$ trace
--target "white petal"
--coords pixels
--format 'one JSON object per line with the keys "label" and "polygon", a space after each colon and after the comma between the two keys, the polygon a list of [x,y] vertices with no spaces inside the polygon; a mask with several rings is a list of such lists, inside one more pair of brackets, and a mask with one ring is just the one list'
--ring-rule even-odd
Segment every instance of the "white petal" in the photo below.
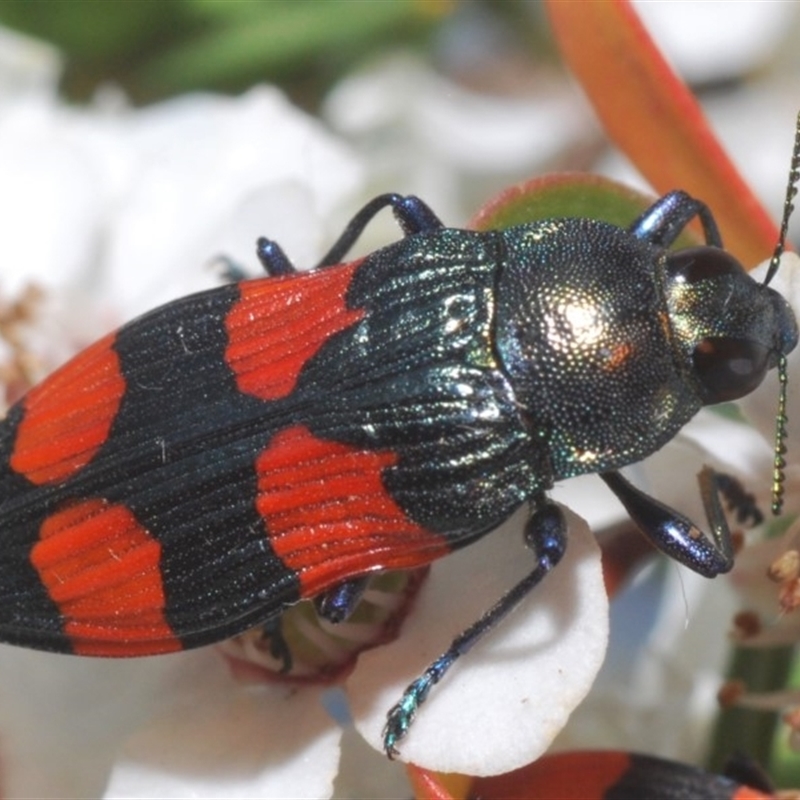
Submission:
{"label": "white petal", "polygon": [[554,745],[559,749],[609,748],[640,751],[691,762],[706,746],[719,706],[716,698],[729,656],[729,622],[738,605],[726,578],[708,580],[664,559],[614,598],[608,659],[585,702],[580,706]]}
{"label": "white petal", "polygon": [[120,661],[75,658],[0,645],[0,754],[4,797],[97,797],[101,794],[117,751],[131,734],[157,708],[157,689],[182,671],[181,657],[176,656]]}
{"label": "white petal", "polygon": [[62,69],[62,59],[57,48],[8,28],[0,27],[0,102],[5,103],[16,97],[36,94],[52,97],[56,96],[59,79]]}
{"label": "white petal", "polygon": [[680,3],[663,3],[638,0],[633,4],[659,46],[688,83],[696,84],[721,82],[747,73],[772,60],[791,27],[794,18],[792,4],[745,1],[729,4],[710,2]]}
{"label": "white petal", "polygon": [[280,683],[245,687],[234,682],[217,650],[210,648],[184,655],[184,669],[171,686],[169,695],[163,695],[163,710],[127,744],[113,774],[105,798],[175,798],[192,797],[215,798],[318,798],[330,796],[338,766],[341,729],[331,721],[320,700],[323,687],[298,687]]}
{"label": "white petal", "polygon": [[413,796],[405,766],[397,761],[392,761],[368,745],[362,737],[351,726],[345,729],[341,742],[342,748],[339,770],[335,783],[334,797],[338,800],[374,800],[378,798],[404,798]]}
{"label": "white petal", "polygon": [[763,511],[769,501],[769,494],[763,491],[771,478],[772,456],[769,446],[758,432],[743,422],[727,419],[708,409],[704,409],[686,425],[675,439],[642,462],[626,470],[637,484],[654,497],[687,516],[704,530],[709,531],[697,476],[704,466],[710,466],[719,471],[739,477],[747,491],[756,494]]}
{"label": "white petal", "polygon": [[[598,546],[585,523],[566,510],[569,527],[569,545],[564,559],[513,615],[455,665],[421,709],[407,738],[400,743],[401,758],[432,769],[480,775],[503,773],[529,762],[545,750],[589,689],[604,657],[606,644],[608,605],[602,578]],[[357,728],[374,747],[382,748],[381,732],[387,710],[397,702],[406,685],[448,646],[452,638],[470,625],[534,565],[533,556],[521,543],[521,518],[518,514],[512,521],[475,544],[435,565],[399,638],[390,645],[364,653],[347,684]]]}
{"label": "white petal", "polygon": [[772,646],[796,644],[800,636],[800,614],[797,609],[785,612],[780,609],[781,586],[767,577],[768,570],[775,560],[789,550],[800,548],[800,522],[795,521],[783,535],[766,539],[744,548],[737,557],[736,564],[731,574],[731,583],[740,592],[739,603],[743,609],[759,614],[763,628],[756,636],[743,642],[743,646]]}
{"label": "white petal", "polygon": [[[360,182],[359,164],[344,145],[324,131],[318,122],[292,106],[276,88],[258,87],[235,99],[208,95],[191,95],[166,102],[118,121],[114,156],[120,161],[119,210],[110,236],[109,267],[113,278],[106,291],[117,301],[139,312],[187,291],[185,281],[199,275],[202,265],[221,252],[245,264],[255,265],[255,240],[262,234],[278,240],[301,267],[307,265],[319,251],[320,217],[329,214]],[[291,204],[291,220],[279,202],[264,202],[259,198],[282,196],[287,187],[302,190],[302,202]],[[236,230],[237,240],[233,241],[229,231]],[[241,224],[243,208],[247,226]],[[205,275],[206,286],[214,276]]]}
{"label": "white petal", "polygon": [[3,221],[3,266],[0,290],[13,295],[31,280],[46,287],[74,286],[84,279],[98,248],[105,213],[103,196],[97,185],[96,168],[82,143],[73,136],[72,114],[38,97],[26,97],[5,108],[0,124],[0,173],[3,177],[0,192],[0,217]]}

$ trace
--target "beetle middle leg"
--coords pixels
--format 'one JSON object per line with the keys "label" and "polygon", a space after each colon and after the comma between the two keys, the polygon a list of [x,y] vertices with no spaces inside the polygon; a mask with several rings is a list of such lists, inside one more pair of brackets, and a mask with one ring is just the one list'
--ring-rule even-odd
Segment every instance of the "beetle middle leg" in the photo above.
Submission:
{"label": "beetle middle leg", "polygon": [[[376,214],[387,206],[391,208],[405,235],[438,230],[444,227],[442,222],[429,206],[416,196],[387,193],[376,197],[365,205],[351,220],[339,238],[315,267],[315,269],[339,264]],[[260,263],[269,276],[294,274],[298,271],[280,246],[273,240],[261,237],[257,240],[256,253]]]}
{"label": "beetle middle leg", "polygon": [[467,652],[515,608],[541,581],[561,559],[566,549],[566,522],[560,507],[542,495],[537,500],[536,508],[527,521],[524,534],[527,546],[533,550],[536,556],[536,567],[513,587],[477,621],[455,638],[447,650],[426,668],[422,674],[406,688],[399,702],[389,711],[383,733],[385,751],[390,758],[397,754],[397,744],[406,734],[419,708],[425,701],[432,687],[437,684],[458,658]]}
{"label": "beetle middle leg", "polygon": [[419,198],[413,195],[404,196],[396,193],[387,193],[376,197],[365,205],[351,220],[339,238],[320,261],[316,268],[339,264],[369,223],[379,211],[388,206],[392,209],[395,217],[406,235],[435,231],[444,227],[443,223],[431,208]]}

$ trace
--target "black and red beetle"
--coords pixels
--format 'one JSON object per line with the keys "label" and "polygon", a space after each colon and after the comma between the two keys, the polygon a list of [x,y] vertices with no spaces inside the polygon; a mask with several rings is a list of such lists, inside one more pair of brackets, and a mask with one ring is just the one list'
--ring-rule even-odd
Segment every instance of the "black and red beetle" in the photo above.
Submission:
{"label": "black and red beetle", "polygon": [[712,773],[688,764],[636,753],[607,750],[551,753],[527,766],[508,774],[474,780],[467,798],[503,798],[507,800],[527,800],[531,798],[557,798],[561,800],[719,800],[776,800],[779,796],[761,767],[751,759],[741,754],[732,757],[721,774]]}
{"label": "black and red beetle", "polygon": [[[556,480],[599,472],[654,545],[701,574],[714,576],[732,567],[730,539],[712,471],[705,472],[703,491],[714,541],[687,520],[633,487],[616,470],[662,448],[702,406],[746,395],[798,344],[794,314],[779,293],[754,281],[722,247],[712,215],[703,203],[677,190],[662,197],[626,229],[590,219],[550,219],[490,232],[448,229],[420,199],[388,193],[364,206],[316,269],[297,273],[276,243],[260,239],[257,253],[268,274],[177,300],[140,317],[89,347],[29,392],[0,423],[0,640],[28,647],[91,656],[140,656],[209,644],[272,620],[301,598],[318,598],[322,615],[338,621],[349,614],[368,574],[424,565],[480,538],[525,503],[530,510],[524,536],[535,556],[530,572],[412,684],[388,717],[384,746],[391,755],[430,689],[462,653],[518,603],[559,561],[566,545],[562,512],[546,496]],[[389,205],[406,233],[403,239],[354,262],[340,262],[371,218]],[[667,249],[695,216],[704,226],[706,246],[672,252]]]}

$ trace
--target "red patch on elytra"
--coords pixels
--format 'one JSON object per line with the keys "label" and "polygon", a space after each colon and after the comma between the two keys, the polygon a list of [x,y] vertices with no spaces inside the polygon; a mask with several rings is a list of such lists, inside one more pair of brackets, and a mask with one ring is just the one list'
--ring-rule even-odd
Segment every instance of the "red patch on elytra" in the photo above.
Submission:
{"label": "red patch on elytra", "polygon": [[143,655],[181,650],[181,646],[164,617],[165,598],[160,570],[161,545],[140,524],[126,507],[95,498],[71,504],[49,516],[42,525],[39,540],[31,550],[31,560],[51,598],[57,605],[65,621],[64,630],[77,654],[106,656],[115,655]]}
{"label": "red patch on elytra", "polygon": [[13,469],[37,485],[61,482],[89,463],[106,440],[125,392],[126,382],[120,370],[119,357],[112,348],[114,334],[100,340],[63,366],[30,391],[22,400],[24,413],[16,433],[10,464]]}
{"label": "red patch on elytra", "polygon": [[303,366],[331,336],[362,319],[365,311],[348,309],[344,297],[358,263],[357,261],[296,276],[273,277],[239,283],[240,298],[227,315],[225,322],[228,340],[224,359],[235,375],[239,391],[263,400],[274,400],[287,396],[293,389]]}
{"label": "red patch on elytra", "polygon": [[278,433],[257,459],[258,489],[256,508],[266,523],[270,544],[285,565],[298,573],[303,596],[312,596],[351,577],[379,570],[412,568],[424,565],[450,552],[446,540],[411,521],[389,494],[382,481],[382,471],[396,463],[397,455],[390,450],[370,451],[316,438],[307,428],[298,425]]}

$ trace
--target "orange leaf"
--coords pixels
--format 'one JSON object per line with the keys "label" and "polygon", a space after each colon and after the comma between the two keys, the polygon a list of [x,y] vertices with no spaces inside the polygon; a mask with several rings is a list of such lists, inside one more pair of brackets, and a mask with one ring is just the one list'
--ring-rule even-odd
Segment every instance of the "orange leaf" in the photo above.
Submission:
{"label": "orange leaf", "polygon": [[590,2],[567,2],[548,0],[547,7],[552,28],[563,57],[585,90],[609,136],[628,156],[660,194],[679,187],[708,204],[714,214],[727,248],[746,265],[754,265],[769,256],[777,240],[777,227],[739,174],[713,133],[694,96],[672,70],[654,44],[627,0],[594,0]]}
{"label": "orange leaf", "polygon": [[412,764],[406,764],[406,771],[416,800],[463,800],[467,795],[471,781],[470,777],[453,774],[442,774],[427,770]]}

